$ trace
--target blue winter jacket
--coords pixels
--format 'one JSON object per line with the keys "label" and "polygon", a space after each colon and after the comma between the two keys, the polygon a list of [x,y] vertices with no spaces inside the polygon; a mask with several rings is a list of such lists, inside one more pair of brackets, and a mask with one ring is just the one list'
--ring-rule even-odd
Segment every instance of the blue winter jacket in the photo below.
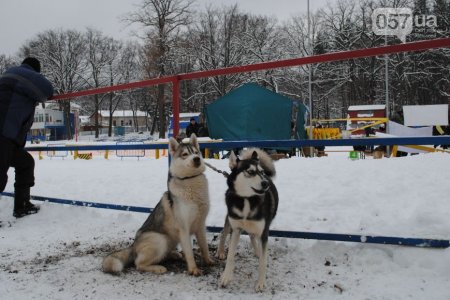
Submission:
{"label": "blue winter jacket", "polygon": [[8,69],[4,74],[0,76],[0,135],[13,141],[20,146],[24,146],[26,141],[26,136],[32,125],[34,120],[34,114],[36,105],[53,96],[53,86],[45,77],[26,64]]}

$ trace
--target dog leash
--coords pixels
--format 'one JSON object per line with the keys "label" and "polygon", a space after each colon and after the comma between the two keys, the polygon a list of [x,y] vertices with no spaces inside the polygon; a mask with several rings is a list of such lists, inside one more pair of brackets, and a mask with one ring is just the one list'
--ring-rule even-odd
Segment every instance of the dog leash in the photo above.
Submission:
{"label": "dog leash", "polygon": [[228,173],[225,171],[220,170],[216,168],[208,163],[204,161],[204,164],[213,170],[221,174],[226,178],[230,177],[229,176],[229,173]]}

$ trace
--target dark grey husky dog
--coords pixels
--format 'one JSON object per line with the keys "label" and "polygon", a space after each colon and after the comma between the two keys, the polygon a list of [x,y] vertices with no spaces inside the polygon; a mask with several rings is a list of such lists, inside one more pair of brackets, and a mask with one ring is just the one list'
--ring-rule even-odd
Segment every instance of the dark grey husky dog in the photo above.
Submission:
{"label": "dark grey husky dog", "polygon": [[168,269],[158,264],[169,255],[177,255],[176,247],[180,242],[187,264],[188,273],[197,276],[201,274],[195,262],[190,236],[195,233],[205,264],[212,265],[213,261],[209,256],[207,243],[205,222],[209,208],[209,197],[207,180],[204,174],[205,168],[196,137],[194,133],[190,138],[190,144],[180,144],[172,137],[169,142],[169,149],[172,159],[169,171],[168,188],[151,214],[136,234],[134,242],[130,247],[108,255],[103,261],[103,272],[118,273],[128,266],[134,264],[138,270],[156,273],[164,273]]}
{"label": "dark grey husky dog", "polygon": [[232,233],[225,269],[220,280],[220,286],[224,287],[228,285],[232,278],[234,268],[236,248],[240,237],[241,230],[246,231],[249,235],[256,254],[259,258],[259,276],[255,289],[258,293],[265,288],[268,248],[269,227],[276,214],[278,205],[278,194],[275,186],[271,179],[275,174],[275,168],[272,160],[269,155],[259,149],[248,149],[241,153],[238,159],[234,153],[230,154],[229,163],[231,173],[227,180],[228,189],[225,195],[228,212],[225,222],[225,226],[220,239],[218,250],[218,257],[223,260],[225,257],[224,247],[226,238],[231,229]]}

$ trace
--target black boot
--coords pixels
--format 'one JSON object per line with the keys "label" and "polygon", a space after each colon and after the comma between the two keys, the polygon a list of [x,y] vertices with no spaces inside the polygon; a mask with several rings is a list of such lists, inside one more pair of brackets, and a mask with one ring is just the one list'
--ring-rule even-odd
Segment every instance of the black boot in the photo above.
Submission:
{"label": "black boot", "polygon": [[31,214],[37,213],[40,209],[40,206],[38,205],[36,205],[30,202],[30,200],[29,200],[25,202],[25,209]]}
{"label": "black boot", "polygon": [[34,214],[38,212],[40,208],[39,206],[35,205],[30,202],[30,188],[28,187],[26,188],[16,188],[15,190],[14,201],[14,209],[13,216],[17,218],[20,218],[30,214]]}

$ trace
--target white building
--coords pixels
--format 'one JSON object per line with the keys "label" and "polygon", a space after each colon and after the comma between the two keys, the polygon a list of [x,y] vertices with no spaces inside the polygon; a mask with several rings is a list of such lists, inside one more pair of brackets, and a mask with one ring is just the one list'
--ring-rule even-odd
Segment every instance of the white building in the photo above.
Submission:
{"label": "white building", "polygon": [[[132,126],[143,127],[147,126],[149,120],[149,116],[147,112],[141,111],[137,111],[133,112],[132,110],[117,110],[113,112],[112,119],[112,124],[114,127],[119,126]],[[104,127],[108,126],[110,118],[110,110],[101,110],[98,112],[99,120],[99,124]],[[95,124],[95,113],[90,118],[90,123],[91,125]]]}
{"label": "white building", "polygon": [[39,108],[37,107],[35,111],[34,122],[30,130],[29,139],[34,140],[55,140],[60,139],[64,135],[65,129],[64,115],[62,111],[54,110],[46,108]]}

